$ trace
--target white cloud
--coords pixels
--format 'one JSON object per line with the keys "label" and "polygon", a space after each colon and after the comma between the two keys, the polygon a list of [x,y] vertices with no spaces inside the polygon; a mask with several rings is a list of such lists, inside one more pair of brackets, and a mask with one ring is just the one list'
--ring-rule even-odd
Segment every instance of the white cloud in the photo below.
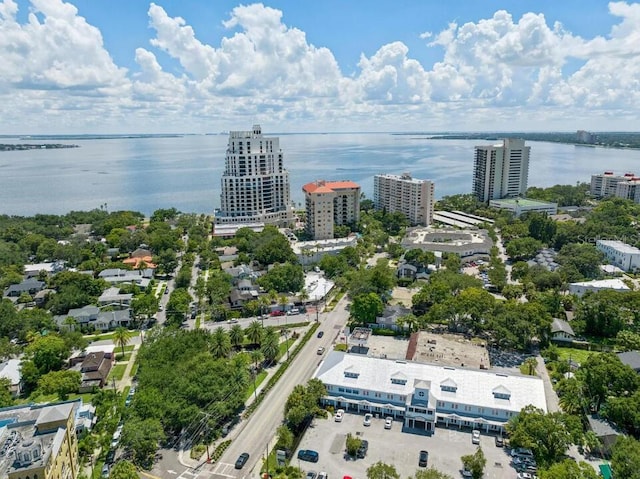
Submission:
{"label": "white cloud", "polygon": [[[439,32],[420,33],[427,49],[442,49],[442,56],[430,65],[420,63],[406,45],[398,41],[382,45],[372,56],[361,54],[355,74],[345,77],[330,49],[309,43],[305,32],[284,22],[282,11],[261,4],[237,5],[219,25],[226,31],[215,45],[203,42],[185,18],[169,16],[162,6],[151,2],[147,12],[153,37],[148,45],[132,45],[131,54],[139,68],[132,72],[116,64],[104,45],[101,31],[86,21],[71,3],[60,0],[32,0],[27,22],[18,20],[18,6],[14,0],[0,0],[0,95],[2,119],[33,127],[99,131],[102,126],[148,130],[210,130],[213,120],[221,130],[242,122],[260,121],[291,130],[375,129],[432,128],[544,128],[576,118],[601,118],[609,124],[616,118],[638,117],[640,101],[640,3],[610,2],[609,13],[617,21],[610,31],[589,39],[578,36],[539,13],[526,13],[516,20],[507,10],[499,10],[486,18],[462,24],[451,23]],[[163,68],[164,54],[175,60],[177,65]],[[41,123],[26,124],[25,118]]]}

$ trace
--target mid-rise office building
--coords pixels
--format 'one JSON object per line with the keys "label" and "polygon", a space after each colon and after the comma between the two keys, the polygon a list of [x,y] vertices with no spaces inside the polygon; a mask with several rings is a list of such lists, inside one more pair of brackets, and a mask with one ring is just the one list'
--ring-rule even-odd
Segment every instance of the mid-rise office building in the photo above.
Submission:
{"label": "mid-rise office building", "polygon": [[0,409],[0,450],[3,454],[0,458],[0,477],[11,479],[76,479],[80,475],[78,457],[78,441],[76,435],[75,414],[80,402],[66,402],[55,404],[17,406]]}
{"label": "mid-rise office building", "polygon": [[596,198],[611,197],[616,197],[617,185],[622,182],[626,182],[634,178],[634,173],[626,173],[623,175],[617,175],[612,171],[606,171],[601,174],[595,174],[591,176],[590,194]]}
{"label": "mid-rise office building", "polygon": [[279,145],[279,137],[263,137],[260,125],[254,125],[252,131],[230,131],[225,160],[225,167],[221,182],[221,206],[215,215],[215,224],[260,223],[286,225],[293,219],[290,197],[290,183],[288,171],[284,168],[282,151]]}
{"label": "mid-rise office building", "polygon": [[412,178],[408,172],[401,175],[383,174],[374,176],[374,205],[377,210],[384,210],[390,213],[399,212],[406,216],[412,226],[420,225],[427,226],[431,224],[433,220],[434,186],[433,181]]}
{"label": "mid-rise office building", "polygon": [[617,183],[615,196],[617,197],[634,201],[636,203],[640,203],[640,178],[636,177],[631,177],[626,181],[624,181]]}
{"label": "mid-rise office building", "polygon": [[595,143],[597,138],[596,135],[588,131],[582,130],[578,130],[576,134],[576,140],[578,143],[591,144]]}
{"label": "mid-rise office building", "polygon": [[502,143],[475,147],[475,151],[472,192],[480,202],[487,203],[491,200],[512,197],[524,196],[527,189],[530,152],[530,147],[525,145],[524,139],[504,139]]}
{"label": "mid-rise office building", "polygon": [[358,222],[360,207],[360,186],[352,181],[329,181],[320,180],[303,185],[302,189],[305,194],[306,218],[306,231],[313,239],[318,240],[332,239],[334,235],[334,225],[352,225]]}

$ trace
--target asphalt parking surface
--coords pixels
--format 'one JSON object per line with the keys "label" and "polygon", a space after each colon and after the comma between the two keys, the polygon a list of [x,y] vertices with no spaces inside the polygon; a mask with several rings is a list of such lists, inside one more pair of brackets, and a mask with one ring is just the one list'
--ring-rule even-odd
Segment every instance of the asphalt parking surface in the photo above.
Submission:
{"label": "asphalt parking surface", "polygon": [[[337,424],[331,415],[328,419],[314,419],[312,426],[308,428],[300,444],[299,449],[311,449],[319,452],[319,462],[313,463],[297,460],[297,449],[290,463],[305,471],[326,472],[329,479],[341,479],[344,475],[359,479],[366,478],[366,468],[379,461],[394,465],[401,478],[413,476],[418,469],[418,452],[423,449],[429,452],[429,465],[456,478],[461,478],[461,456],[474,453],[477,447],[471,443],[471,430],[437,428],[434,435],[426,436],[402,432],[402,425],[398,420],[394,422],[391,430],[384,430],[384,418],[374,418],[370,427],[363,426],[363,415],[345,413],[343,421]],[[517,473],[510,465],[510,460],[506,449],[495,447],[494,436],[482,434],[480,444],[487,460],[484,479],[513,479]],[[345,452],[345,440],[348,433],[369,441],[368,455],[363,459],[347,459]]]}

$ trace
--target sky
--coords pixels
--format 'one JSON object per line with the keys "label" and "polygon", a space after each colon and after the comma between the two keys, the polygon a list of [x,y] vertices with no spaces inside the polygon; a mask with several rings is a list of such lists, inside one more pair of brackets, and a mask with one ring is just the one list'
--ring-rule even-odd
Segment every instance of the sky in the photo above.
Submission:
{"label": "sky", "polygon": [[153,3],[137,0],[0,0],[0,135],[25,134],[209,133],[248,129],[257,122],[268,132],[509,131],[637,131],[640,114],[640,2],[584,0],[360,0],[278,0],[262,3],[243,3],[225,0],[157,0]]}

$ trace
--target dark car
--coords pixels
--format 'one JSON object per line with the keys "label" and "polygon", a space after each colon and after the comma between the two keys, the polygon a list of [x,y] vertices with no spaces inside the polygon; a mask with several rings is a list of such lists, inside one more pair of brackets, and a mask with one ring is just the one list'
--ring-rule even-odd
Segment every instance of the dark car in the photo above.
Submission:
{"label": "dark car", "polygon": [[323,331],[319,331],[317,334],[317,338],[322,338],[324,334],[324,332]]}
{"label": "dark car", "polygon": [[311,450],[300,450],[297,455],[298,459],[310,462],[318,462],[319,455],[318,452]]}
{"label": "dark car", "polygon": [[504,445],[504,439],[501,437],[503,436],[496,436],[495,439],[495,443],[496,447],[503,447]]}
{"label": "dark car", "polygon": [[235,469],[242,469],[248,460],[250,456],[248,453],[244,452],[238,458],[235,463]]}
{"label": "dark car", "polygon": [[421,450],[419,454],[419,467],[427,467],[428,459],[428,451],[424,450]]}
{"label": "dark car", "polygon": [[105,464],[106,464],[110,465],[114,463],[116,450],[112,449],[108,451],[108,452],[105,459]]}
{"label": "dark car", "polygon": [[356,454],[357,458],[365,458],[368,450],[368,441],[366,440],[362,440],[361,443],[360,447],[358,449]]}
{"label": "dark car", "polygon": [[270,315],[274,317],[277,316],[284,316],[285,314],[285,312],[280,310],[275,310],[271,312]]}

